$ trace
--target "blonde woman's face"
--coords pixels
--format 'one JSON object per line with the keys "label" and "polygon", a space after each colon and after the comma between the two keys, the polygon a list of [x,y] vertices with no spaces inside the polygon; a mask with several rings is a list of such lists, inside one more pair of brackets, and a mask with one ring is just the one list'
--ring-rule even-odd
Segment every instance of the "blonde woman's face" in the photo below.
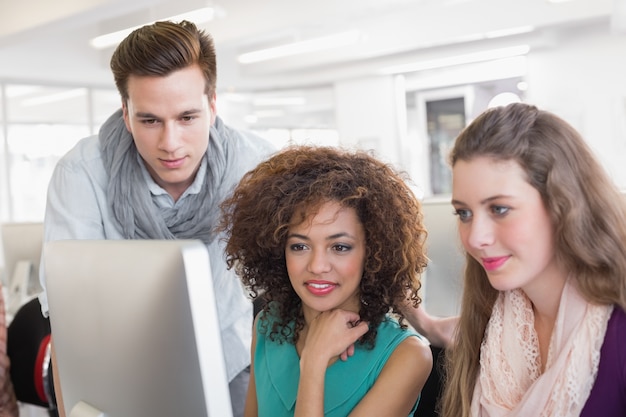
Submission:
{"label": "blonde woman's face", "polygon": [[560,281],[565,279],[565,274],[557,264],[555,256],[554,229],[549,215],[538,191],[527,182],[525,173],[519,164],[513,160],[499,161],[486,157],[479,157],[469,160],[458,160],[453,167],[453,191],[452,202],[459,219],[458,226],[460,238],[466,251],[483,266],[491,284],[495,289],[503,291],[519,288],[523,289],[529,296],[534,293],[539,294],[549,281]]}

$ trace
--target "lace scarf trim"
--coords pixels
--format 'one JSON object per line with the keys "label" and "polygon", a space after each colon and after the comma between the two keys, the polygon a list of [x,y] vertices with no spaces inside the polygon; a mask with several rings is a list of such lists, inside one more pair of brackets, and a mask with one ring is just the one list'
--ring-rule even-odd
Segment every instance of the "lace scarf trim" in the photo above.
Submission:
{"label": "lace scarf trim", "polygon": [[596,378],[602,345],[607,324],[613,307],[592,305],[584,300],[568,281],[564,289],[557,319],[551,340],[545,370],[542,375],[538,338],[534,328],[534,315],[530,301],[521,290],[502,292],[496,301],[481,348],[481,368],[472,403],[472,416],[524,416],[529,415],[552,416],[578,416],[584,405]]}

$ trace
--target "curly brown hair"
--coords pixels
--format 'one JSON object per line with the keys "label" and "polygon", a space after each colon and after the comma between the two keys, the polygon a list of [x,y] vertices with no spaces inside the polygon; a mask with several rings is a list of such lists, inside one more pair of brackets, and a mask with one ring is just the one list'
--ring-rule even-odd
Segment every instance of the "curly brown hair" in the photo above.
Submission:
{"label": "curly brown hair", "polygon": [[[223,215],[219,228],[225,234],[227,263],[229,268],[234,268],[253,298],[262,294],[268,303],[263,307],[267,312],[272,305],[272,314],[276,316],[273,326],[265,331],[272,340],[296,342],[304,324],[300,299],[292,288],[286,268],[285,253],[287,235],[290,225],[297,224],[316,212],[324,202],[334,201],[354,209],[365,230],[366,254],[363,276],[360,283],[360,319],[370,323],[370,331],[361,339],[362,343],[373,346],[376,336],[376,329],[388,313],[396,313],[402,326],[406,327],[399,307],[409,299],[416,307],[421,301],[418,294],[421,284],[419,278],[427,262],[424,245],[427,234],[422,221],[421,204],[407,184],[408,176],[364,151],[352,151],[335,147],[293,146],[284,149],[260,164],[244,176],[231,197],[221,204]],[[295,320],[294,332],[290,325]]]}

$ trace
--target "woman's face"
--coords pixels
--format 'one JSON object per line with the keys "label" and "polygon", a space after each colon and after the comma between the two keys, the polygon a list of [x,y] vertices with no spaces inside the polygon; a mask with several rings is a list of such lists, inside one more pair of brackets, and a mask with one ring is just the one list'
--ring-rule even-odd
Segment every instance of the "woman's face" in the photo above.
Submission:
{"label": "woman's face", "polygon": [[458,227],[461,240],[466,251],[484,267],[491,285],[496,289],[502,291],[521,288],[528,294],[535,288],[538,295],[548,282],[542,278],[563,279],[564,273],[557,265],[554,246],[554,229],[548,213],[538,191],[528,183],[525,172],[515,160],[500,161],[487,157],[477,157],[470,160],[458,160],[453,167],[453,191],[452,202],[459,219]]}
{"label": "woman's face", "polygon": [[285,249],[286,264],[291,284],[302,301],[305,318],[312,319],[320,312],[338,308],[358,312],[360,307],[359,294],[359,286],[363,272],[366,248],[364,228],[353,208],[343,207],[338,202],[327,202],[322,205],[317,212],[306,217],[305,221],[290,226]]}

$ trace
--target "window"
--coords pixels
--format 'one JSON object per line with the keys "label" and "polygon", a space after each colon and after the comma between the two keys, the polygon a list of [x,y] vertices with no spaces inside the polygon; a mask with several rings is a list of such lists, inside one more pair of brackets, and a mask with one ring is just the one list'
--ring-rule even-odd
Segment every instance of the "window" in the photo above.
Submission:
{"label": "window", "polygon": [[54,167],[59,159],[82,138],[93,134],[112,112],[120,106],[119,96],[114,89],[93,89],[85,87],[67,87],[21,84],[0,84],[3,88],[4,94],[0,103],[0,112],[4,117],[0,119],[2,151],[0,155],[4,169],[0,177],[0,193],[8,203],[0,206],[1,221],[42,221],[44,216],[47,187]]}
{"label": "window", "polygon": [[455,138],[465,126],[465,102],[464,97],[457,97],[455,98],[427,101],[426,107],[427,130],[429,141],[429,151],[430,185],[433,194],[447,194],[451,193],[451,183],[452,179],[451,172],[448,162],[448,155],[454,143]]}

